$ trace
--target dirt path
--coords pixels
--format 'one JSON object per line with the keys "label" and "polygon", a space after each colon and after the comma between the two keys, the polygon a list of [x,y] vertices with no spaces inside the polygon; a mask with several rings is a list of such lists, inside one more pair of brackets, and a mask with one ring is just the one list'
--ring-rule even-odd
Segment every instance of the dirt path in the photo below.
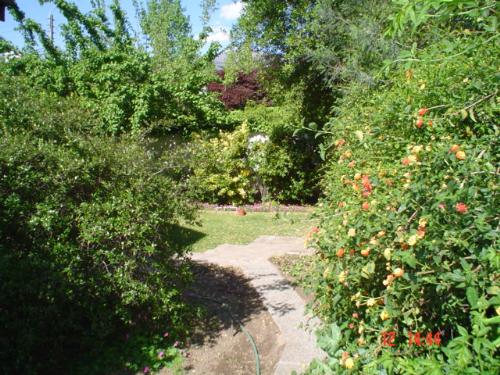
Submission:
{"label": "dirt path", "polygon": [[[190,373],[226,375],[255,373],[255,362],[252,348],[246,336],[235,321],[241,322],[256,342],[261,362],[261,374],[289,375],[293,371],[302,372],[314,358],[323,358],[324,354],[316,345],[315,335],[306,326],[312,328],[318,325],[318,321],[305,316],[305,302],[268,259],[272,256],[292,253],[297,254],[308,253],[303,247],[303,238],[263,236],[248,245],[221,245],[207,252],[194,254],[192,258],[198,263],[197,270],[200,282],[190,298],[205,300],[204,305],[211,309],[211,313],[205,326],[194,339],[186,361],[186,371]],[[226,306],[214,301],[223,301]]]}

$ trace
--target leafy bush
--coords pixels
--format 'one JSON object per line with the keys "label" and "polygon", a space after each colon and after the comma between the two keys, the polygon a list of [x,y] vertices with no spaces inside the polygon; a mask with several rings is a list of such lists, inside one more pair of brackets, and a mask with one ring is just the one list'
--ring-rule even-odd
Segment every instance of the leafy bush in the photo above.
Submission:
{"label": "leafy bush", "polygon": [[190,184],[194,192],[195,197],[199,200],[212,203],[230,203],[239,205],[253,200],[254,190],[252,183],[252,171],[248,162],[248,127],[244,124],[232,132],[221,132],[218,137],[206,139],[196,134],[191,147],[193,151],[189,162],[192,172]]}
{"label": "leafy bush", "polygon": [[193,211],[183,197],[182,187],[176,184],[149,155],[141,144],[129,137],[115,139],[96,134],[78,122],[89,118],[89,114],[74,100],[43,93],[35,95],[28,86],[14,80],[1,80],[2,100],[0,104],[0,291],[1,325],[0,354],[2,373],[68,373],[86,351],[89,363],[113,342],[124,338],[116,335],[146,324],[172,332],[172,337],[185,331],[187,309],[180,297],[180,289],[190,276],[181,260],[186,250],[174,242],[172,236],[176,223],[183,218],[193,218]]}
{"label": "leafy bush", "polygon": [[317,184],[319,180],[317,176],[319,164],[319,159],[315,151],[317,142],[310,132],[298,132],[302,127],[299,111],[291,102],[277,106],[267,106],[263,104],[249,103],[244,110],[231,112],[229,116],[230,121],[247,122],[251,135],[263,136],[267,141],[254,143],[249,151],[249,161],[256,178],[265,190],[265,195],[261,197],[268,200],[276,200],[282,202],[313,202],[318,194]]}
{"label": "leafy bush", "polygon": [[[404,374],[496,374],[500,368],[497,360],[500,305],[498,284],[500,259],[498,252],[498,169],[498,97],[496,58],[500,50],[485,36],[457,35],[453,41],[445,40],[418,53],[418,62],[410,62],[391,71],[386,85],[372,89],[356,86],[337,109],[337,115],[326,127],[333,136],[329,149],[329,166],[324,184],[326,198],[320,203],[322,221],[317,241],[320,274],[315,311],[331,324],[322,334],[320,342],[330,356],[326,364],[314,363],[310,373],[341,373],[353,371],[369,374],[389,373]],[[408,337],[419,332],[425,342],[428,332],[441,339],[440,345],[408,346]],[[383,345],[384,332],[394,332],[394,348]]]}

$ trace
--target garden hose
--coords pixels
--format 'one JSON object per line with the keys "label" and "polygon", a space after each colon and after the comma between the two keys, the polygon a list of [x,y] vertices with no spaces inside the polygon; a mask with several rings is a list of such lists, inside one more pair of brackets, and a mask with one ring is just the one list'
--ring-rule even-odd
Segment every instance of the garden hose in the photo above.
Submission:
{"label": "garden hose", "polygon": [[223,302],[213,298],[198,295],[192,293],[188,293],[188,295],[197,298],[208,300],[214,302],[218,304],[222,307],[226,309],[230,316],[233,321],[238,324],[242,332],[247,336],[248,340],[251,344],[255,359],[256,367],[256,375],[260,375],[260,362],[258,350],[255,342],[252,336],[245,328],[238,319],[235,318],[226,302]]}

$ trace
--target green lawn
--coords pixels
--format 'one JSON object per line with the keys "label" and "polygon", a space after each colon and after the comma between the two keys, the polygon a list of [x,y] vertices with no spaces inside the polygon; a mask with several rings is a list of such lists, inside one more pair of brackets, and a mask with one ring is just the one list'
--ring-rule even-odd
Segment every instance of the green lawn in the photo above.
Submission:
{"label": "green lawn", "polygon": [[214,248],[220,244],[248,244],[261,235],[305,236],[310,229],[315,225],[317,221],[311,218],[311,212],[297,212],[285,213],[263,212],[250,212],[245,216],[239,216],[232,212],[222,212],[203,210],[200,214],[201,226],[190,225],[181,227],[177,236],[177,241],[186,244],[191,245],[193,251],[198,252]]}

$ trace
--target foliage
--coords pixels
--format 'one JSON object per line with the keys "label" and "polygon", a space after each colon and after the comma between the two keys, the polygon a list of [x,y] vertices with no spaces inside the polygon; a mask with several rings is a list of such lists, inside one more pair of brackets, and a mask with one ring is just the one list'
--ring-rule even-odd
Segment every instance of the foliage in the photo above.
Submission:
{"label": "foliage", "polygon": [[268,141],[252,143],[249,152],[249,161],[258,181],[266,191],[261,198],[286,202],[313,202],[317,194],[317,184],[319,180],[317,176],[319,161],[315,148],[317,143],[311,132],[298,132],[302,127],[300,110],[287,100],[284,105],[268,106],[264,104],[249,103],[243,111],[235,111],[230,114],[230,118],[248,123],[251,133],[264,138]]}
{"label": "foliage", "polygon": [[[242,109],[248,101],[261,101],[265,98],[265,94],[259,82],[258,83],[257,71],[252,71],[248,73],[241,72],[235,73],[236,77],[231,84],[212,82],[207,87],[208,92],[219,92],[219,98],[224,104],[227,109]],[[225,71],[221,71],[218,73],[225,83]]]}
{"label": "foliage", "polygon": [[[181,132],[186,133],[196,129],[212,129],[226,124],[224,108],[214,95],[202,89],[215,78],[213,63],[217,46],[213,46],[204,54],[200,53],[203,43],[191,37],[188,21],[178,2],[148,1],[146,9],[140,10],[143,32],[149,37],[144,48],[138,47],[130,36],[127,20],[117,1],[113,1],[110,7],[112,19],[108,19],[103,2],[97,2],[91,12],[84,14],[74,4],[64,1],[56,1],[56,5],[66,19],[63,29],[66,48],[62,50],[53,45],[40,25],[26,17],[18,8],[12,10],[26,35],[28,44],[33,47],[25,50],[23,58],[1,67],[9,74],[28,76],[42,89],[52,90],[62,96],[77,95],[87,107],[94,109],[104,131],[113,134],[148,129],[156,133]],[[43,56],[36,51],[36,34],[45,50]],[[164,28],[173,31],[165,34]]]}
{"label": "foliage", "polygon": [[54,94],[35,91],[26,82],[2,77],[0,109],[1,142],[0,153],[0,228],[1,342],[2,373],[67,373],[84,352],[89,352],[89,364],[115,341],[121,332],[141,327],[144,331],[168,329],[173,337],[186,332],[185,318],[190,313],[181,299],[180,292],[189,275],[182,261],[186,249],[172,239],[176,222],[193,219],[193,210],[183,197],[184,188],[167,175],[145,150],[144,145],[129,137],[115,139],[96,134],[91,120],[93,116],[73,99],[62,99]]}
{"label": "foliage", "polygon": [[315,174],[317,170],[319,158],[314,152],[315,140],[311,133],[294,134],[300,127],[300,119],[297,108],[281,106],[273,107],[262,104],[249,103],[244,110],[232,111],[228,117],[228,122],[243,123],[232,132],[221,132],[217,138],[205,138],[198,136],[190,147],[192,154],[189,164],[192,176],[189,184],[194,188],[196,199],[207,202],[243,204],[258,199],[265,201],[292,202],[312,202],[317,195],[317,184],[319,180]]}
{"label": "foliage", "polygon": [[[418,59],[398,66],[390,71],[385,85],[373,89],[357,85],[336,109],[337,114],[326,127],[332,141],[326,147],[329,166],[324,185],[326,198],[320,203],[322,220],[317,242],[322,268],[318,279],[316,313],[338,327],[323,333],[323,342],[328,342],[330,359],[326,364],[314,364],[310,373],[342,373],[352,371],[370,374],[383,373],[420,374],[429,372],[438,374],[497,373],[499,368],[494,356],[498,350],[499,278],[497,191],[498,90],[495,79],[498,46],[490,44],[490,35],[469,36],[465,33],[418,51]],[[408,337],[418,332],[425,338],[428,333],[440,332],[441,346],[408,346]],[[383,346],[383,332],[395,332],[395,348]]]}
{"label": "foliage", "polygon": [[470,29],[483,30],[491,32],[495,32],[497,27],[498,21],[496,13],[496,2],[489,0],[456,0],[452,1],[440,0],[423,1],[419,0],[397,0],[393,2],[397,5],[397,12],[391,16],[392,24],[390,34],[401,36],[402,33],[409,30],[413,33],[420,31],[421,33],[423,27],[436,27],[436,25],[443,26],[443,24],[452,29]]}
{"label": "foliage", "polygon": [[195,137],[192,147],[193,154],[189,162],[192,169],[192,175],[190,183],[194,190],[196,198],[203,201],[213,203],[230,203],[238,205],[253,201],[252,172],[248,163],[247,152],[249,131],[247,126],[243,124],[233,132],[221,132],[219,137],[205,139],[199,135]]}
{"label": "foliage", "polygon": [[247,42],[237,48],[235,48],[228,51],[224,64],[224,84],[229,85],[235,82],[240,74],[248,75],[252,72],[262,70],[262,63],[256,54],[252,49],[250,43]]}

